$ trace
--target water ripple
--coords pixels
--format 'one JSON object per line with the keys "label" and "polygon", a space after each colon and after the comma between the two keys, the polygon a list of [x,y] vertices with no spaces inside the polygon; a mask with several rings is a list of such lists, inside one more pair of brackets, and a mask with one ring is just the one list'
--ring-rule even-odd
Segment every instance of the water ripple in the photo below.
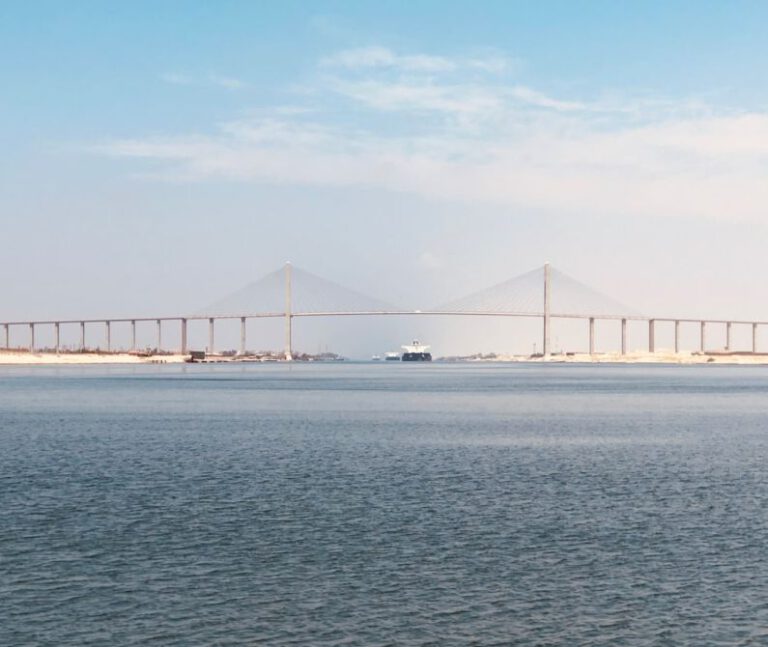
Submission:
{"label": "water ripple", "polygon": [[450,367],[380,375],[381,367],[347,366],[281,372],[262,366],[232,374],[213,368],[188,374],[169,371],[0,375],[0,643],[11,645],[544,645],[768,645],[768,567],[764,558],[768,537],[765,411],[768,404],[763,376],[753,371],[577,368],[510,370],[506,367]]}

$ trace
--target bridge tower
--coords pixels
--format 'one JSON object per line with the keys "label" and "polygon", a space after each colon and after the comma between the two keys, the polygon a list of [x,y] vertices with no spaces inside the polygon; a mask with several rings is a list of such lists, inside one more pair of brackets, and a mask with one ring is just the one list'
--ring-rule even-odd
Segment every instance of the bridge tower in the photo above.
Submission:
{"label": "bridge tower", "polygon": [[285,269],[285,360],[289,361],[292,360],[292,321],[291,266],[291,262],[286,262]]}

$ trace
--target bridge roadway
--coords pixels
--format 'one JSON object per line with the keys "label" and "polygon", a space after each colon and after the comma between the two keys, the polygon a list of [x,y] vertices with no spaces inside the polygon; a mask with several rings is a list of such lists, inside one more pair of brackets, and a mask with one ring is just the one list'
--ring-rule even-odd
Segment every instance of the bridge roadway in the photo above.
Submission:
{"label": "bridge roadway", "polygon": [[0,323],[4,332],[4,348],[10,348],[10,327],[27,327],[29,331],[29,352],[37,350],[35,342],[36,327],[53,325],[55,332],[55,351],[60,351],[60,327],[66,325],[80,325],[80,350],[86,350],[85,331],[87,325],[102,324],[104,328],[104,349],[112,351],[111,331],[113,324],[131,324],[131,350],[136,352],[136,328],[139,323],[154,322],[157,328],[157,349],[162,350],[162,323],[167,322],[178,322],[181,327],[181,343],[179,351],[183,354],[188,353],[187,336],[187,325],[189,321],[209,320],[209,350],[215,347],[215,322],[219,320],[241,320],[240,353],[244,353],[246,348],[246,321],[250,319],[273,318],[284,318],[286,322],[286,356],[291,357],[291,319],[299,317],[365,316],[471,316],[541,318],[545,320],[545,337],[549,318],[589,320],[589,353],[595,354],[595,321],[621,321],[621,354],[627,354],[627,321],[643,321],[649,324],[648,343],[648,352],[655,352],[656,323],[674,323],[675,353],[680,351],[680,325],[694,323],[700,326],[700,352],[706,352],[706,332],[708,324],[726,325],[726,351],[731,349],[731,326],[752,326],[752,352],[757,353],[757,327],[768,325],[768,321],[758,321],[727,319],[704,319],[680,317],[653,317],[642,315],[620,315],[561,313],[484,311],[418,310],[399,310],[383,311],[370,310],[364,311],[287,312],[266,312],[262,313],[147,317],[132,317],[10,321]]}

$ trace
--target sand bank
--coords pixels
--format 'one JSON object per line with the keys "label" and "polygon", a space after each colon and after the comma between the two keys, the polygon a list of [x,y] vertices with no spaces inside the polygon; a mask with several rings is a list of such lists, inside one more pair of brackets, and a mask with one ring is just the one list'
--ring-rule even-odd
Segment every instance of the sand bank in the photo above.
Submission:
{"label": "sand bank", "polygon": [[184,362],[188,356],[179,354],[165,355],[151,355],[147,356],[128,353],[54,353],[32,352],[7,350],[0,350],[0,365],[76,365],[97,364],[144,364],[177,363]]}
{"label": "sand bank", "polygon": [[671,350],[659,350],[654,353],[636,351],[623,355],[617,352],[613,353],[597,353],[593,355],[586,353],[571,353],[564,355],[552,355],[549,359],[507,356],[498,356],[495,361],[512,361],[562,363],[619,363],[623,364],[646,363],[669,364],[722,364],[757,365],[768,364],[768,354],[734,353],[719,352],[705,353],[684,352],[676,353]]}

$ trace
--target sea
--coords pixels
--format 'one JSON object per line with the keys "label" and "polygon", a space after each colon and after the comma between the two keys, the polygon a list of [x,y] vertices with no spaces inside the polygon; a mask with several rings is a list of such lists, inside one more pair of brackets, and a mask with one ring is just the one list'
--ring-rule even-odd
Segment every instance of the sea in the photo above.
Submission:
{"label": "sea", "polygon": [[0,369],[0,644],[9,646],[174,645],[377,646],[472,645],[768,645],[768,367],[525,364],[297,363],[88,367],[6,367]]}

